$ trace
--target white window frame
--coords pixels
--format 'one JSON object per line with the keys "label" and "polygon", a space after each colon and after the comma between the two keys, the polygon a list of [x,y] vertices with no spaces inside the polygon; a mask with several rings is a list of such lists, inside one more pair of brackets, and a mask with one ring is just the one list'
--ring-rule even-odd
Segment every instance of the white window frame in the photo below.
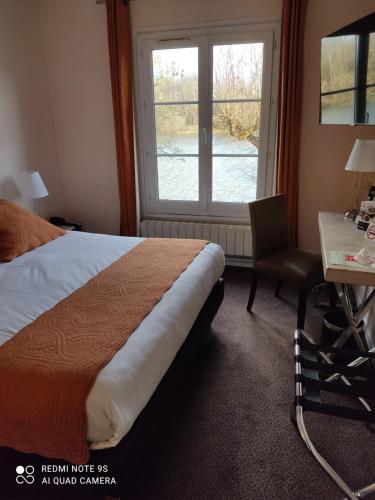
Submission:
{"label": "white window frame", "polygon": [[[185,26],[141,30],[133,29],[133,39],[135,70],[135,84],[136,128],[138,151],[138,171],[140,192],[141,214],[142,218],[192,219],[234,222],[248,222],[248,208],[246,204],[210,202],[206,197],[211,187],[212,176],[211,171],[211,125],[209,121],[211,114],[212,78],[212,59],[209,55],[212,45],[223,43],[264,42],[264,48],[262,92],[262,106],[260,126],[260,141],[267,144],[261,150],[258,162],[257,198],[270,195],[274,193],[276,132],[277,122],[277,102],[279,17],[257,19],[255,23],[247,20],[189,27]],[[151,49],[199,46],[199,75],[206,73],[206,77],[199,77],[199,128],[200,162],[206,162],[205,167],[199,169],[199,181],[200,191],[199,202],[163,200],[157,199],[156,150],[153,115],[152,72]],[[208,96],[208,106],[204,106],[201,101],[203,96]],[[202,155],[202,143],[205,139],[208,144]],[[202,128],[208,130],[207,139],[202,136]]]}

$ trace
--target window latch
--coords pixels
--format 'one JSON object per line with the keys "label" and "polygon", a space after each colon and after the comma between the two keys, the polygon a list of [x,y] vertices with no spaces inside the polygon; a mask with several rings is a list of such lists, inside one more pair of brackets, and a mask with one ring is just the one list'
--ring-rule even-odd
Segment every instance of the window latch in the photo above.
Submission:
{"label": "window latch", "polygon": [[202,142],[205,144],[207,144],[208,140],[208,137],[207,128],[203,127],[205,128],[202,128]]}

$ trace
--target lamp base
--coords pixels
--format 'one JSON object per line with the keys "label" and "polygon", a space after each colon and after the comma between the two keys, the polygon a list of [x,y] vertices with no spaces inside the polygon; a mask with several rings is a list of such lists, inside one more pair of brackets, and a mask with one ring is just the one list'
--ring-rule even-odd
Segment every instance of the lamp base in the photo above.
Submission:
{"label": "lamp base", "polygon": [[39,204],[38,199],[34,198],[36,199],[33,199],[33,201],[34,213],[39,216],[40,216]]}

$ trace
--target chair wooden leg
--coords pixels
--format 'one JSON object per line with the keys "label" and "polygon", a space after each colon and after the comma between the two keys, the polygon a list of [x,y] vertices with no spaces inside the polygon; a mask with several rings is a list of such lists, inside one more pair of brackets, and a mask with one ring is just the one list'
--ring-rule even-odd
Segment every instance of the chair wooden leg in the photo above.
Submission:
{"label": "chair wooden leg", "polygon": [[251,313],[251,311],[253,304],[257,288],[258,278],[258,273],[255,271],[253,271],[252,274],[251,284],[248,302],[247,307],[247,311]]}
{"label": "chair wooden leg", "polygon": [[299,290],[298,306],[297,325],[297,329],[304,329],[305,321],[306,310],[307,296],[307,291],[303,289]]}
{"label": "chair wooden leg", "polygon": [[279,280],[278,281],[276,285],[274,295],[276,296],[274,297],[279,297],[279,295],[281,291],[283,285],[283,281]]}

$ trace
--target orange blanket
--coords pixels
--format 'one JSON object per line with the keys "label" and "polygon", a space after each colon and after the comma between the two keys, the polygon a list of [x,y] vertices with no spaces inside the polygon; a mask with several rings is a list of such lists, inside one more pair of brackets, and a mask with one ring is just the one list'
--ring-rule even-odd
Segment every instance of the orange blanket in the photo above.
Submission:
{"label": "orange blanket", "polygon": [[142,242],[69,296],[20,331],[0,348],[0,444],[25,452],[33,452],[47,457],[64,459],[77,464],[86,463],[90,457],[86,440],[86,399],[99,372],[125,343],[131,334],[206,244],[206,241],[191,240],[149,239]]}

